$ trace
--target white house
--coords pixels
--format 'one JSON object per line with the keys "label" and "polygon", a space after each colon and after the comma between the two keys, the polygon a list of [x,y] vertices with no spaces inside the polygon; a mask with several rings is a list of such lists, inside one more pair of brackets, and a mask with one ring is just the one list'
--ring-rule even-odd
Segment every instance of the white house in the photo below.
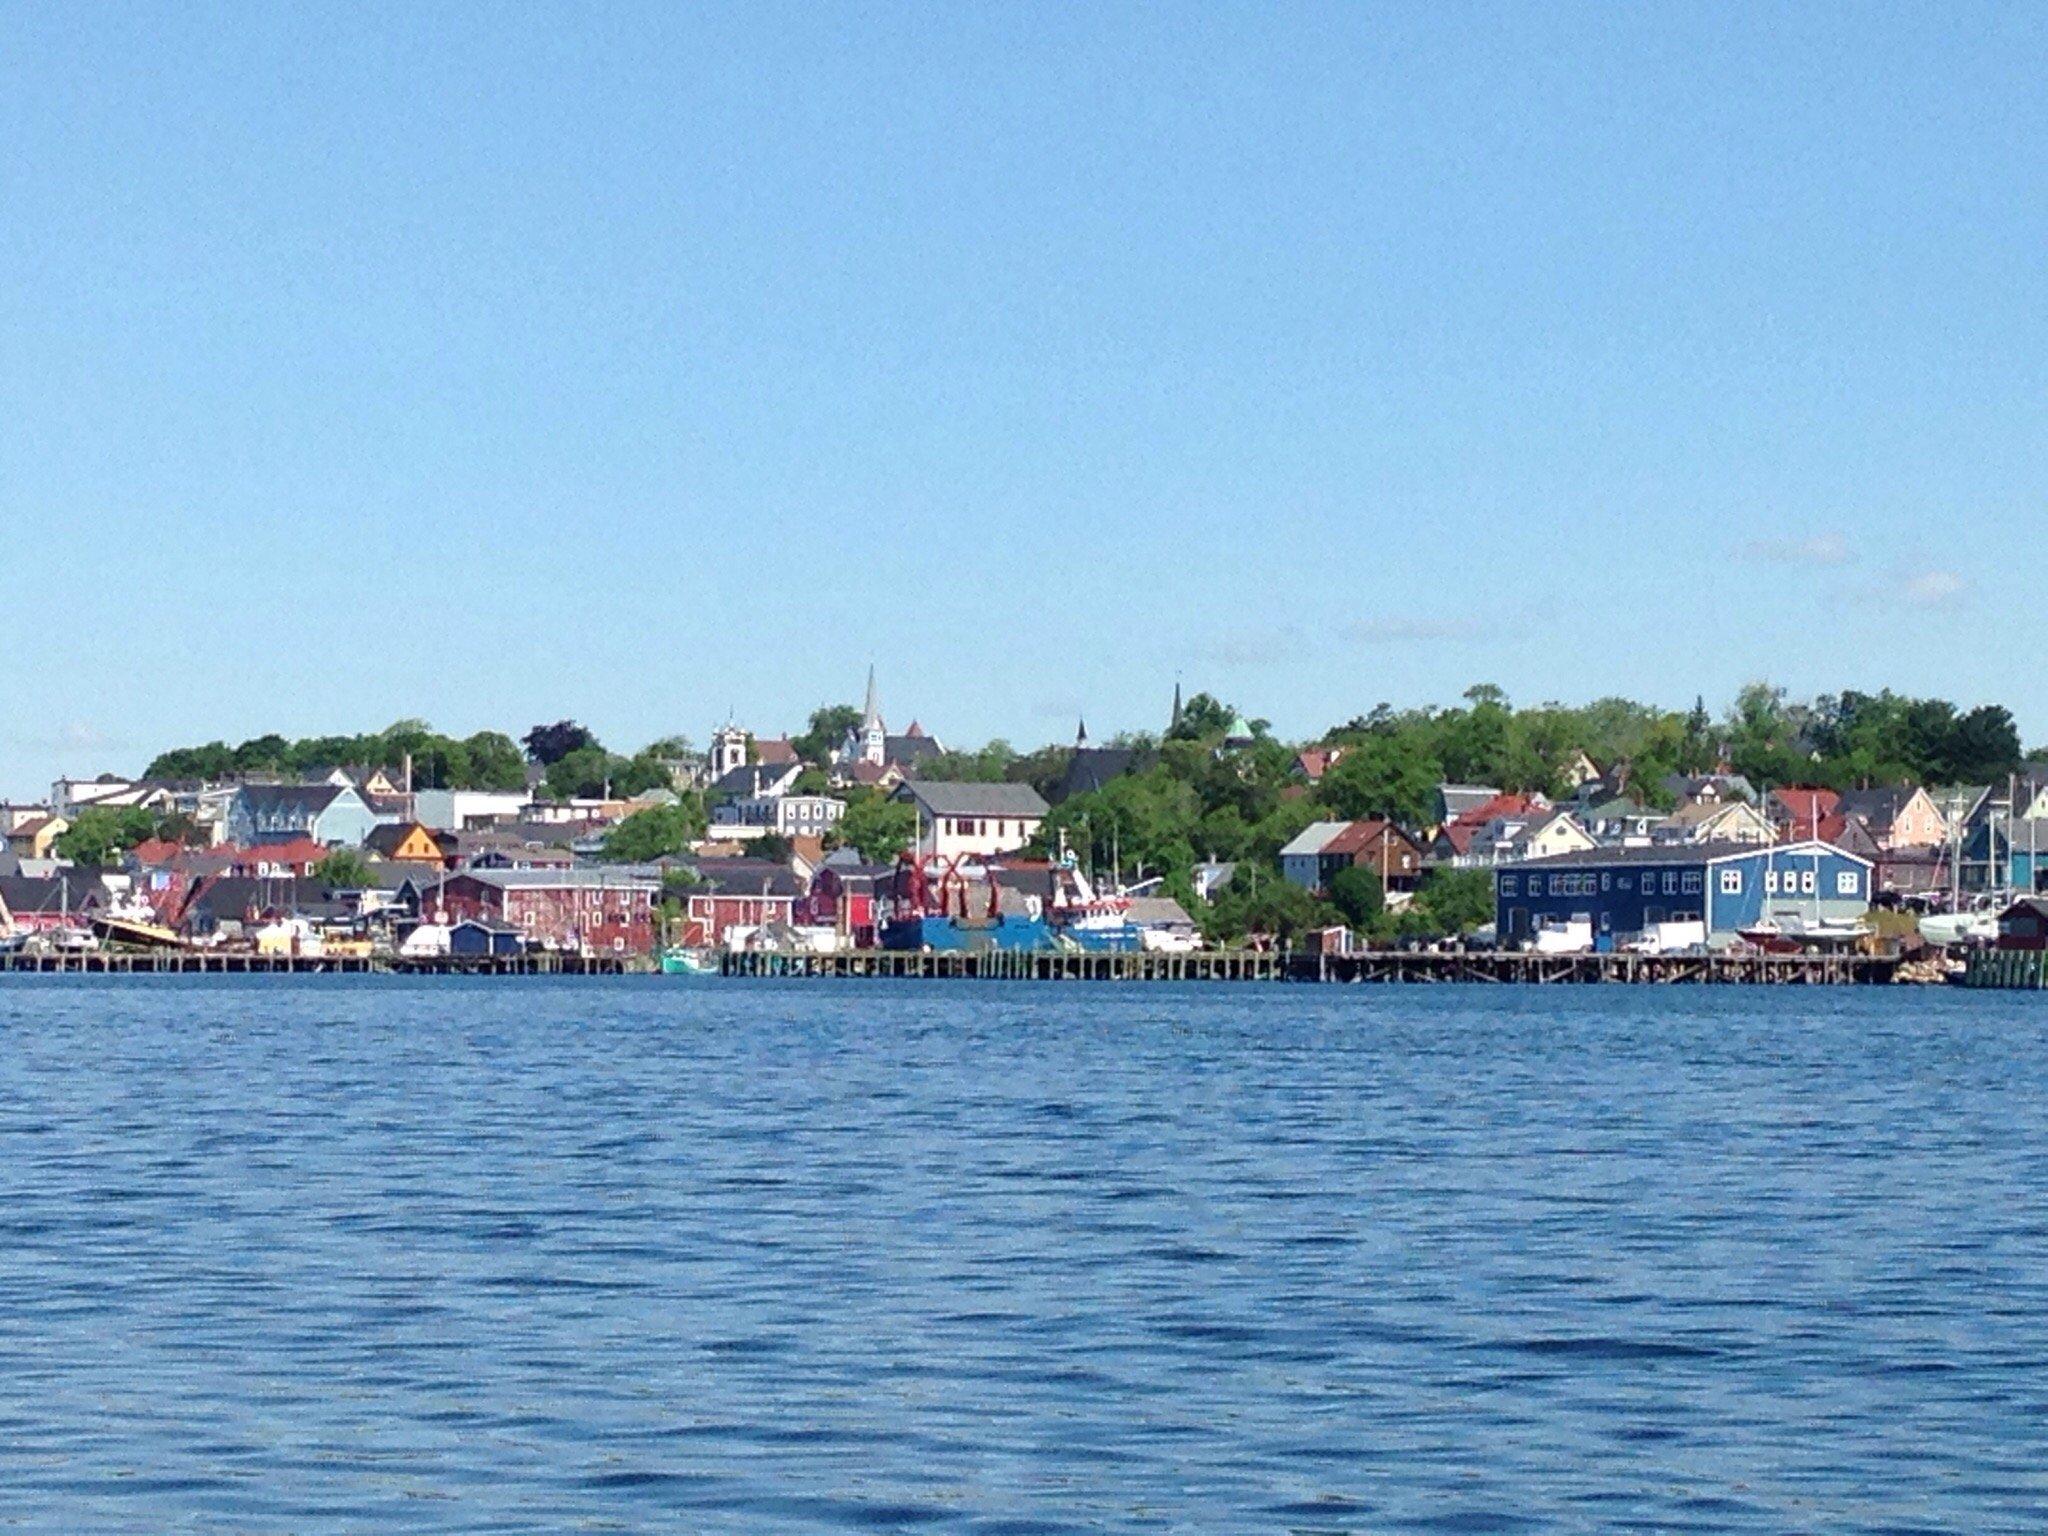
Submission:
{"label": "white house", "polygon": [[509,792],[435,789],[414,791],[413,818],[434,831],[463,831],[475,826],[521,819],[530,798],[526,792]]}
{"label": "white house", "polygon": [[1013,783],[974,783],[908,780],[896,792],[896,798],[910,803],[917,811],[916,851],[921,855],[955,859],[965,856],[990,856],[1019,850],[1036,834],[1050,808],[1030,785]]}

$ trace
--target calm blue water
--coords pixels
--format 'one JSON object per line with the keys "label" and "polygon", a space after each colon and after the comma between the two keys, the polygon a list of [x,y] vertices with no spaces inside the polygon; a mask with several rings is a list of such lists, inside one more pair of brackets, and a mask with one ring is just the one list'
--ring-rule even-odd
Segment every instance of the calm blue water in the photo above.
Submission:
{"label": "calm blue water", "polygon": [[0,982],[0,1527],[54,1532],[1070,1531],[2042,1531],[2048,1512],[2048,997],[1675,989],[1104,989],[989,985],[254,981],[182,983]]}

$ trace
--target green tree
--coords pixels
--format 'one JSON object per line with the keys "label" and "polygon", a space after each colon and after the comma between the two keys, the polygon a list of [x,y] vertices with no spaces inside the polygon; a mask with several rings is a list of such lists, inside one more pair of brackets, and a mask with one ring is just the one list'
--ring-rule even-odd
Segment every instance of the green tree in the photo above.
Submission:
{"label": "green tree", "polygon": [[847,811],[826,835],[825,842],[832,847],[852,847],[866,863],[885,863],[892,861],[913,843],[916,833],[916,814],[913,807],[870,790],[847,794]]}
{"label": "green tree", "polygon": [[113,808],[90,806],[81,810],[71,824],[54,842],[54,850],[59,857],[87,866],[107,866],[115,863],[136,844],[154,835],[158,820],[151,812],[135,807]]}
{"label": "green tree", "polygon": [[1377,872],[1366,866],[1349,866],[1338,871],[1331,879],[1329,890],[1330,900],[1351,927],[1362,933],[1370,930],[1380,917],[1385,907],[1383,884]]}
{"label": "green tree", "polygon": [[860,726],[864,718],[861,710],[849,704],[827,704],[811,712],[806,730],[793,738],[792,745],[801,760],[808,763],[824,763],[842,743],[849,732]]}
{"label": "green tree", "polygon": [[283,771],[289,766],[290,744],[283,736],[272,733],[245,741],[234,750],[233,770],[240,772]]}
{"label": "green tree", "polygon": [[572,720],[562,720],[549,725],[535,725],[522,739],[527,757],[532,761],[543,766],[551,766],[574,751],[599,748],[600,744],[592,732]]}
{"label": "green tree", "polygon": [[315,866],[314,875],[326,889],[359,890],[368,886],[373,878],[369,865],[358,850],[339,848],[330,853]]}
{"label": "green tree", "polygon": [[234,750],[218,740],[202,746],[170,749],[154,758],[145,771],[145,778],[164,780],[208,780],[221,778],[234,771],[235,763]]}
{"label": "green tree", "polygon": [[1293,947],[1310,933],[1338,922],[1338,914],[1332,906],[1291,883],[1273,876],[1255,877],[1255,872],[1240,870],[1240,877],[1224,888],[1202,917],[1205,933],[1215,942],[1234,943],[1252,940],[1272,943],[1278,947]]}
{"label": "green tree", "polygon": [[468,781],[455,787],[471,789],[512,792],[525,787],[525,758],[518,745],[507,735],[494,731],[480,731],[464,739],[469,766]]}
{"label": "green tree", "polygon": [[597,745],[585,745],[573,749],[548,763],[544,782],[551,795],[559,801],[601,798],[618,790],[612,778],[620,760]]}
{"label": "green tree", "polygon": [[1224,737],[1237,714],[1236,710],[1206,692],[1198,692],[1185,702],[1178,722],[1169,729],[1168,738],[1174,740],[1211,743],[1219,741]]}
{"label": "green tree", "polygon": [[683,854],[704,835],[706,824],[701,798],[693,795],[681,798],[675,804],[658,806],[633,814],[614,824],[606,833],[603,842],[603,858],[621,862],[646,862]]}
{"label": "green tree", "polygon": [[1350,820],[1380,816],[1408,826],[1421,826],[1431,818],[1441,767],[1423,746],[1386,735],[1373,735],[1346,749],[1337,764],[1327,771],[1317,789],[1318,798],[1339,818]]}
{"label": "green tree", "polygon": [[1440,867],[1426,871],[1408,910],[1423,920],[1423,930],[1429,937],[1461,933],[1493,923],[1496,914],[1492,871],[1481,869],[1456,869]]}

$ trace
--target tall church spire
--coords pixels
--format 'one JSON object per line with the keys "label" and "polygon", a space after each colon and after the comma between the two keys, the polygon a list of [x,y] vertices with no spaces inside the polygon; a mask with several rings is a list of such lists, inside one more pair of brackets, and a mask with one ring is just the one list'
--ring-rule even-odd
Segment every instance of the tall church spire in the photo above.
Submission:
{"label": "tall church spire", "polygon": [[1169,733],[1177,731],[1182,722],[1183,712],[1182,690],[1180,680],[1176,677],[1171,717],[1169,727]]}
{"label": "tall church spire", "polygon": [[874,667],[871,662],[868,677],[865,705],[859,736],[859,756],[861,760],[878,767],[885,764],[887,756],[887,736],[886,727],[880,714]]}

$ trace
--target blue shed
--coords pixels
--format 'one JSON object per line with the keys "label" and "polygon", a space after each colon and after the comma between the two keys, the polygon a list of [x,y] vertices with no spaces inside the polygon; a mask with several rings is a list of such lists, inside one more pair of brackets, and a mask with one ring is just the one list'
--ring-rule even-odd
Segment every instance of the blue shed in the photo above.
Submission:
{"label": "blue shed", "polygon": [[493,957],[519,955],[525,946],[520,930],[507,925],[470,917],[458,923],[450,931],[449,948],[452,955],[472,957]]}
{"label": "blue shed", "polygon": [[1502,941],[1527,940],[1543,922],[1588,922],[1597,948],[1605,949],[1665,922],[1702,921],[1710,944],[1728,941],[1768,916],[1777,922],[1838,922],[1858,919],[1870,906],[1872,863],[1822,841],[1763,846],[1735,843],[1599,848],[1506,866],[1496,872],[1496,922]]}

